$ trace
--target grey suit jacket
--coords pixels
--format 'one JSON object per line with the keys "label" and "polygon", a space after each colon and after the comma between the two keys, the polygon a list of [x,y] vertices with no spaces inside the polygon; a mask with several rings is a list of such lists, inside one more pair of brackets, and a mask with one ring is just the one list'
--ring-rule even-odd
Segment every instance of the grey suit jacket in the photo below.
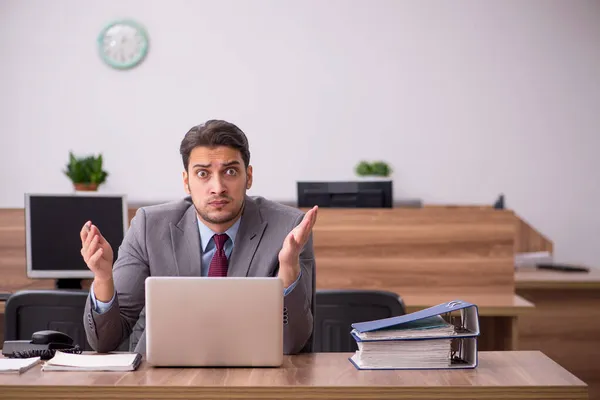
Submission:
{"label": "grey suit jacket", "polygon": [[[98,352],[114,351],[129,337],[130,350],[145,354],[145,279],[149,276],[201,276],[200,237],[195,209],[189,197],[184,200],[153,206],[139,208],[119,249],[117,260],[113,267],[114,282],[117,295],[109,310],[99,315],[93,308],[91,298],[88,298],[83,318],[88,342]],[[279,268],[278,255],[286,235],[303,219],[303,213],[298,209],[270,201],[260,197],[252,198],[247,196],[235,244],[229,260],[228,276],[276,276]],[[313,331],[315,264],[312,236],[300,255],[301,278],[295,287],[284,299],[284,309],[289,316],[284,324],[284,354],[295,354],[307,347]],[[184,315],[185,310],[174,310]]]}

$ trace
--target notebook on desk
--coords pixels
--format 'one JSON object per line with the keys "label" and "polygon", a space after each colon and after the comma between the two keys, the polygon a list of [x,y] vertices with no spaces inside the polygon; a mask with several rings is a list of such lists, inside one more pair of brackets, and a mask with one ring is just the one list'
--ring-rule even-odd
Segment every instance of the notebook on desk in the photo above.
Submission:
{"label": "notebook on desk", "polygon": [[430,369],[475,368],[477,364],[477,339],[479,332],[478,310],[476,305],[460,300],[456,300],[413,313],[401,316],[353,324],[351,334],[357,342],[358,350],[349,360],[359,369]]}
{"label": "notebook on desk", "polygon": [[141,355],[137,353],[122,353],[100,354],[70,354],[57,351],[54,357],[43,364],[42,371],[124,371],[132,371],[138,368],[141,362]]}

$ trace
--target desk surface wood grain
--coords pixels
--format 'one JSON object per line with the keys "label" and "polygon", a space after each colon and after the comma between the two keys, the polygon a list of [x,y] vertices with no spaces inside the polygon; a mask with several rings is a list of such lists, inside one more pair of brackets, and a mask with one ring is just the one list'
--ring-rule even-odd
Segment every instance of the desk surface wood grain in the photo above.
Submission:
{"label": "desk surface wood grain", "polygon": [[447,295],[416,295],[412,294],[400,295],[403,301],[407,312],[410,313],[452,300],[461,300],[469,302],[478,306],[478,311],[480,316],[492,316],[513,317],[528,313],[534,310],[535,305],[523,298],[517,295],[496,295],[492,294],[488,295],[482,295],[472,294],[462,295],[458,293]]}
{"label": "desk surface wood grain", "polygon": [[515,273],[515,283],[517,289],[600,289],[600,268],[590,268],[590,272],[569,272],[545,270],[539,270],[535,268],[520,268]]}
{"label": "desk surface wood grain", "polygon": [[96,398],[172,398],[297,398],[326,399],[409,398],[428,399],[432,398],[539,399],[587,399],[587,385],[540,352],[529,352],[480,352],[478,368],[474,370],[400,371],[358,371],[350,364],[347,353],[322,353],[285,357],[283,368],[153,368],[143,363],[136,372],[87,373],[83,372],[42,372],[39,366],[20,375],[0,375],[0,393],[11,398],[43,398],[47,399]]}

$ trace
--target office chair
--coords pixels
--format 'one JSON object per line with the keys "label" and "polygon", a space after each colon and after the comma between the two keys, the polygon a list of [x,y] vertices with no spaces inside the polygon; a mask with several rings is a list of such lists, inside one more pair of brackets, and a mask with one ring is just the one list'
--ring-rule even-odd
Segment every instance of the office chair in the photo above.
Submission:
{"label": "office chair", "polygon": [[37,331],[48,330],[59,331],[68,334],[83,350],[92,350],[87,341],[83,324],[83,316],[86,300],[89,292],[82,290],[24,290],[12,294],[6,302],[5,311],[5,340],[31,340],[32,334]]}
{"label": "office chair", "polygon": [[356,342],[350,334],[352,323],[405,315],[405,308],[401,299],[397,294],[385,291],[367,290],[318,290],[316,294],[316,302],[317,308],[315,322],[315,338],[312,351],[319,352],[353,352],[357,350]]}
{"label": "office chair", "polygon": [[[87,298],[89,294],[89,290],[26,290],[16,292],[9,297],[5,306],[5,335],[4,340],[30,340],[34,332],[45,330],[54,330],[68,334],[84,351],[93,351],[87,340],[83,323],[83,317]],[[129,337],[121,345],[117,351],[128,351]]]}

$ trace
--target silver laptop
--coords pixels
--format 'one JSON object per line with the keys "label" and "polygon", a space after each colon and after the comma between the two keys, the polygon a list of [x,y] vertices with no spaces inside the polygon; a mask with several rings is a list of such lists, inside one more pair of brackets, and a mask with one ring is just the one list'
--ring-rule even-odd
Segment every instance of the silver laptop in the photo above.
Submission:
{"label": "silver laptop", "polygon": [[146,355],[148,363],[155,366],[221,366],[272,367],[281,366],[283,359],[283,285],[279,278],[239,277],[218,278],[200,277],[150,277],[145,280],[146,318]]}

